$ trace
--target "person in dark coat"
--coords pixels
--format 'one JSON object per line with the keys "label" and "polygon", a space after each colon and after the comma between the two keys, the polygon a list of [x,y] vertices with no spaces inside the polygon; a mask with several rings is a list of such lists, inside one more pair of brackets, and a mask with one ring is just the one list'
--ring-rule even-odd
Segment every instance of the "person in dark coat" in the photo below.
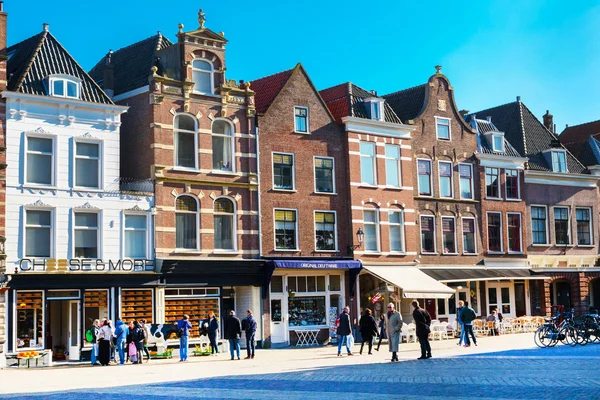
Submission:
{"label": "person in dark coat", "polygon": [[421,349],[421,357],[417,358],[420,360],[426,359],[432,357],[431,352],[431,347],[429,342],[429,338],[431,319],[429,313],[425,310],[419,307],[419,302],[415,299],[411,304],[414,309],[412,314],[416,325],[416,335],[419,341]]}
{"label": "person in dark coat", "polygon": [[385,318],[384,314],[381,314],[379,320],[378,327],[379,325],[379,339],[376,351],[379,351],[381,343],[383,339],[387,339],[385,323]]}
{"label": "person in dark coat", "polygon": [[255,336],[257,328],[257,324],[255,318],[254,320],[253,314],[251,310],[247,310],[247,316],[242,325],[246,335],[246,341],[247,357],[244,359],[253,359],[255,356]]}
{"label": "person in dark coat", "polygon": [[361,356],[365,342],[367,342],[368,346],[368,354],[372,356],[372,344],[373,338],[378,335],[377,330],[377,325],[372,315],[372,311],[368,308],[366,308],[359,322],[359,330],[361,334],[362,338],[362,342],[360,350]]}
{"label": "person in dark coat", "polygon": [[211,354],[218,354],[219,351],[218,346],[217,338],[218,334],[219,324],[217,319],[213,311],[208,311],[208,318],[204,321],[203,326],[206,330],[210,342],[211,348]]}
{"label": "person in dark coat", "polygon": [[349,314],[350,309],[346,306],[343,310],[339,317],[339,324],[336,331],[337,335],[338,345],[338,357],[342,356],[341,352],[341,348],[344,340],[345,340],[345,344],[348,355],[351,356],[353,355],[351,351],[349,339],[352,334],[351,320]]}
{"label": "person in dark coat", "polygon": [[239,319],[235,316],[235,311],[231,310],[229,316],[225,322],[225,337],[229,342],[229,346],[230,350],[231,360],[234,360],[234,352],[237,352],[237,359],[240,360],[240,340],[242,331],[241,327],[241,323]]}

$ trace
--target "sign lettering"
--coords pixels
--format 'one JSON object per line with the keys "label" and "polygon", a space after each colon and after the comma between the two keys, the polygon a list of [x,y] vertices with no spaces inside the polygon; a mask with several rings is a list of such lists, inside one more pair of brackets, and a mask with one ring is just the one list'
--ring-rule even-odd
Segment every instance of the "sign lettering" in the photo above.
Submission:
{"label": "sign lettering", "polygon": [[23,272],[69,273],[70,272],[83,273],[87,272],[96,273],[101,272],[105,273],[118,272],[125,273],[152,272],[156,272],[154,260],[136,259],[121,259],[115,260],[111,259],[107,260],[97,259],[44,259],[24,258],[19,261],[19,270]]}

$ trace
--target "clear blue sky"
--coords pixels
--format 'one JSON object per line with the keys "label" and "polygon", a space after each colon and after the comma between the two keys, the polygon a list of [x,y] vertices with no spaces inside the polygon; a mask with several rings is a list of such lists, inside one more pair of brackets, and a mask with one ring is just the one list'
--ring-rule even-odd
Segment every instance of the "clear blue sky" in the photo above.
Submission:
{"label": "clear blue sky", "polygon": [[298,62],[302,62],[317,87],[321,89],[349,80],[364,88],[384,94],[424,83],[434,71],[434,65],[440,64],[454,86],[458,107],[472,112],[513,101],[518,94],[540,119],[547,108],[554,115],[559,133],[567,123],[572,125],[600,119],[600,34],[600,6],[591,1],[411,1],[398,0],[387,2],[306,0],[302,2],[272,1],[114,1],[90,2],[58,0],[5,0],[4,10],[9,13],[8,42],[13,44],[41,31],[43,22],[50,22],[50,30],[87,71],[109,50],[121,48],[160,31],[174,41],[178,23],[183,23],[186,31],[197,28],[197,7],[202,7],[207,16],[206,26],[216,32],[224,31],[229,43],[227,53],[228,79],[250,80],[291,68]]}

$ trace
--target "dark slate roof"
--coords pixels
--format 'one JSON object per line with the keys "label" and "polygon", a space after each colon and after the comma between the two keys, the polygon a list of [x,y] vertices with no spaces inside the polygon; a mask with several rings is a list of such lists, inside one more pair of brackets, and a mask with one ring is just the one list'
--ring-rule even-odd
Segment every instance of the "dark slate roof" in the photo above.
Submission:
{"label": "dark slate roof", "polygon": [[383,96],[390,105],[400,119],[403,121],[415,120],[421,113],[424,107],[427,88],[427,84],[421,85],[388,94]]}
{"label": "dark slate roof", "polygon": [[[551,171],[551,167],[546,160],[543,151],[553,147],[552,142],[558,142],[557,136],[546,128],[525,105],[520,101],[510,103],[474,113],[469,115],[469,117],[490,117],[497,128],[505,133],[505,137],[512,145],[518,153],[528,158],[529,169],[543,171]],[[569,173],[587,173],[586,168],[567,150],[566,154],[567,158],[567,166]],[[566,150],[563,146],[558,143],[559,147]]]}
{"label": "dark slate roof", "polygon": [[294,69],[291,69],[251,81],[250,82],[250,89],[255,92],[255,106],[258,114],[264,114],[293,73]]}
{"label": "dark slate roof", "polygon": [[584,166],[599,165],[600,163],[600,142],[592,136],[589,136],[588,139],[583,142],[578,142],[562,143]]}
{"label": "dark slate roof", "polygon": [[[114,95],[118,95],[148,85],[148,78],[151,73],[151,68],[157,64],[156,55],[158,51],[174,44],[160,33],[158,34],[113,52],[111,58],[111,62],[114,68]],[[106,55],[90,70],[89,74],[98,82],[102,82],[104,77],[104,69],[106,62]]]}
{"label": "dark slate roof", "polygon": [[[364,104],[364,98],[378,98],[378,96],[361,88],[354,84],[348,82],[320,91],[320,93],[337,121],[341,121],[341,117],[350,116],[358,118],[370,119]],[[402,124],[402,120],[397,115],[387,101],[384,104],[384,119],[386,122]]]}
{"label": "dark slate roof", "polygon": [[582,124],[565,128],[559,137],[560,141],[564,144],[575,143],[582,143],[587,141],[590,136],[596,137],[600,136],[600,120],[595,121]]}
{"label": "dark slate roof", "polygon": [[50,75],[56,74],[73,76],[81,80],[81,100],[89,102],[108,104],[114,104],[111,100],[49,31],[42,32],[8,48],[6,54],[12,54],[7,64],[7,90],[17,92],[45,96],[49,95],[45,80]]}
{"label": "dark slate roof", "polygon": [[500,155],[508,157],[522,157],[506,138],[504,138],[504,151],[502,152],[494,151],[484,134],[490,132],[501,132],[491,121],[471,118],[471,127],[475,128],[478,133],[478,145],[480,153],[489,154]]}

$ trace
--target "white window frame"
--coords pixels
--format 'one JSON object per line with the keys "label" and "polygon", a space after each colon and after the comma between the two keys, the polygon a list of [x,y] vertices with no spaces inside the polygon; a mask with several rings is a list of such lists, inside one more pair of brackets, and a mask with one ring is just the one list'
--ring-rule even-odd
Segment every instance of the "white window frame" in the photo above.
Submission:
{"label": "white window frame", "polygon": [[[453,216],[444,215],[440,216],[441,225],[442,237],[442,254],[447,255],[455,255],[459,254],[458,250],[457,233],[456,217],[454,216]],[[454,231],[453,235],[454,237],[454,241],[455,251],[446,253],[445,250],[444,245],[444,241],[443,220],[446,219],[452,219],[453,221]]]}
{"label": "white window frame", "polygon": [[[418,193],[417,191],[418,196],[423,197],[433,197],[434,193],[433,188],[433,169],[432,160],[428,159],[421,158],[417,158],[417,181]],[[420,160],[429,163],[430,170],[429,179],[429,190],[430,194],[429,195],[425,194],[421,194],[421,190],[419,178],[419,169],[418,169]]]}
{"label": "white window frame", "polygon": [[[473,165],[472,163],[468,163],[462,162],[464,163],[458,163],[458,167],[459,189],[459,195],[461,199],[473,199],[474,197],[474,174]],[[469,167],[471,172],[470,185],[470,189],[471,197],[463,197],[462,194],[462,190],[460,172],[460,167],[461,165],[465,165]]]}
{"label": "white window frame", "polygon": [[[554,172],[567,173],[569,172],[568,167],[566,152],[565,150],[557,149],[553,149],[552,151],[551,149],[550,159],[551,157],[552,171]],[[564,157],[565,162],[564,165],[564,171],[559,171],[554,168],[554,154],[557,153],[562,153]]]}
{"label": "white window frame", "polygon": [[[493,134],[491,135],[492,139],[492,150],[495,152],[500,152],[500,153],[505,151],[505,149],[504,136],[501,134]],[[500,149],[497,149],[495,143],[496,138],[499,138],[497,137],[501,138],[501,142],[502,144]]]}
{"label": "white window frame", "polygon": [[[46,345],[46,306],[45,308],[46,300],[46,291],[42,289],[40,290],[15,290],[12,307],[13,307],[13,315],[17,316],[17,302],[19,293],[42,293],[42,302],[43,306],[41,311],[43,324],[42,325],[41,334],[43,342],[41,343],[37,343],[37,336],[36,339],[36,347],[17,348],[18,343],[17,339],[17,324],[16,320],[12,325],[13,341],[13,349],[17,352],[35,350],[39,351],[44,349]],[[9,326],[7,326],[6,330],[8,333]]]}
{"label": "white window frame", "polygon": [[136,229],[126,228],[126,220],[127,216],[144,216],[146,219],[146,226],[145,230],[146,234],[146,240],[145,238],[146,247],[145,258],[150,260],[150,249],[151,245],[150,240],[150,234],[151,224],[150,222],[151,216],[148,212],[142,211],[123,211],[122,216],[122,234],[121,259],[129,259],[125,253],[126,245],[126,237],[125,233],[128,231],[140,231]]}
{"label": "white window frame", "polygon": [[[292,192],[296,192],[296,176],[295,172],[296,168],[295,159],[295,153],[282,152],[278,151],[273,151],[271,154],[271,162],[272,184],[272,191]],[[276,154],[290,156],[292,157],[292,189],[279,188],[275,186],[274,155]]]}
{"label": "white window frame", "polygon": [[[201,245],[200,222],[200,203],[199,199],[195,196],[189,193],[184,193],[177,196],[174,203],[175,207],[175,219],[177,214],[177,213],[192,214],[196,214],[196,248],[193,249],[189,248],[177,248],[177,237],[176,222],[175,225],[175,246],[176,252],[196,252],[201,250]],[[190,211],[177,210],[177,198],[184,196],[188,196],[192,198],[196,201],[197,211],[194,212]]]}
{"label": "white window frame", "polygon": [[[435,116],[436,138],[438,140],[450,141],[452,140],[451,119],[452,118],[441,117]],[[438,127],[439,121],[447,121],[448,127],[448,138],[442,138],[439,136]]]}
{"label": "white window frame", "polygon": [[[577,246],[582,247],[589,247],[594,246],[594,240],[593,219],[593,211],[592,207],[580,206],[579,208],[577,205],[575,209],[576,213],[576,218],[575,223],[576,221],[577,242]],[[589,211],[589,215],[590,219],[589,220],[590,242],[589,244],[579,244],[579,240],[577,228],[577,222],[578,224],[577,215],[577,210],[581,210],[585,209]]]}
{"label": "white window frame", "polygon": [[[385,100],[380,98],[372,97],[373,98],[368,98],[363,101],[369,109],[368,108],[369,118],[377,121],[384,121],[385,117],[384,112],[385,112],[384,105]],[[374,119],[374,112],[376,109],[378,112],[378,117]]]}
{"label": "white window frame", "polygon": [[[53,135],[29,133],[25,133],[25,140],[23,154],[23,160],[24,158],[23,167],[23,182],[24,186],[29,187],[42,187],[47,188],[52,187],[56,187],[57,158],[56,156],[58,152],[58,143],[57,136]],[[52,140],[51,171],[51,184],[42,184],[38,183],[28,182],[27,178],[28,162],[28,155],[29,153],[28,148],[29,138],[37,138],[41,139]],[[32,152],[32,154],[41,154],[36,152]]]}
{"label": "white window frame", "polygon": [[[274,248],[273,246],[274,251],[285,252],[289,252],[300,251],[299,234],[299,218],[298,209],[292,208],[281,208],[273,208],[273,240]],[[277,249],[276,220],[276,211],[294,211],[296,216],[295,225],[295,239],[296,249]]]}
{"label": "white window frame", "polygon": [[[435,215],[424,214],[426,215],[420,215],[419,224],[419,237],[421,244],[421,254],[426,255],[434,255],[438,254],[437,249],[437,232],[436,219]],[[422,236],[422,224],[423,218],[433,218],[433,252],[424,251],[423,241]]]}
{"label": "white window frame", "polygon": [[[211,123],[211,151],[212,149],[212,140],[216,137],[223,138],[223,140],[229,139],[230,143],[231,151],[231,171],[215,170],[214,167],[214,162],[212,162],[212,173],[221,174],[232,174],[236,173],[236,159],[235,138],[236,134],[235,129],[235,125],[229,120],[225,118],[215,118]],[[230,125],[230,129],[231,135],[216,133],[213,130],[214,123],[218,121],[223,121]],[[214,157],[214,154],[211,155]]]}
{"label": "white window frame", "polygon": [[[177,113],[173,118],[173,129],[174,151],[174,169],[178,170],[193,171],[198,171],[199,160],[198,153],[198,144],[199,140],[198,127],[198,121],[193,115],[186,113]],[[194,134],[194,167],[190,167],[182,166],[177,165],[178,161],[178,141],[177,139],[179,131],[188,134]],[[175,122],[178,117],[183,115],[192,118],[194,121],[195,127],[193,132],[191,131],[176,128],[176,123]]]}
{"label": "white window frame", "polygon": [[[388,222],[389,229],[388,233],[390,238],[389,240],[390,246],[390,253],[395,254],[406,254],[406,238],[405,219],[405,215],[404,210],[400,209],[395,209],[393,208],[388,210],[388,219],[387,224]],[[398,251],[399,250],[392,250],[391,245],[391,237],[392,235],[391,230],[392,226],[399,226],[400,230],[402,234],[401,243],[402,250]],[[400,223],[391,223],[389,217],[391,213],[399,213],[401,221]]]}
{"label": "white window frame", "polygon": [[[377,248],[376,250],[366,250],[366,245],[365,243],[364,252],[370,254],[377,254],[381,252],[381,234],[380,236],[381,223],[379,215],[380,210],[377,208],[368,207],[370,208],[363,208],[363,226],[368,224],[371,225],[375,225],[376,240]],[[367,223],[364,217],[364,212],[370,212],[372,211],[375,215],[375,222],[373,223],[369,222]]]}
{"label": "white window frame", "polygon": [[[194,72],[198,72],[208,74],[210,75],[210,92],[202,92],[195,89],[195,81],[191,91],[196,94],[214,95],[214,64],[210,60],[203,58],[197,57],[192,60],[190,65],[192,72],[191,77],[193,82]],[[210,73],[204,70],[198,69],[193,67],[194,61],[200,60],[208,63],[211,68]]]}
{"label": "white window frame", "polygon": [[[394,144],[385,144],[384,149],[385,168],[386,174],[386,186],[392,188],[402,188],[402,171],[401,160],[402,156],[401,151],[401,146]],[[388,182],[387,169],[388,160],[395,161],[397,162],[395,164],[397,169],[398,179],[397,185],[392,185]],[[392,146],[398,148],[398,159],[387,156],[387,150],[388,146]]]}
{"label": "white window frame", "polygon": [[[377,172],[377,146],[376,142],[367,141],[361,140],[359,143],[359,154],[361,181],[361,186],[377,186],[378,179]],[[373,183],[364,182],[362,178],[362,164],[365,157],[371,159],[373,170]],[[360,151],[360,146],[363,142],[373,146],[374,151],[374,155],[372,157],[367,155],[363,155]]]}
{"label": "white window frame", "polygon": [[[564,206],[560,205],[558,206],[554,206],[553,209],[554,233],[554,242],[556,246],[569,246],[573,244],[572,225],[571,227],[572,221],[572,215],[571,210],[569,206]],[[560,244],[556,242],[556,218],[554,212],[556,208],[562,208],[567,210],[567,214],[568,218],[567,220],[568,232],[567,231],[568,237],[568,243],[566,244]]]}
{"label": "white window frame", "polygon": [[[73,138],[73,147],[72,152],[73,154],[71,162],[72,162],[73,178],[72,187],[77,189],[88,190],[102,190],[104,186],[103,183],[103,160],[104,162],[103,151],[104,147],[103,145],[103,141],[99,140],[93,140],[82,138]],[[97,160],[98,164],[98,187],[77,186],[77,159],[92,159],[90,158],[77,155],[77,143],[93,144],[98,145],[98,156]]]}
{"label": "white window frame", "polygon": [[[73,208],[71,211],[71,232],[72,242],[71,251],[70,251],[72,259],[87,259],[82,257],[75,257],[76,241],[75,234],[76,230],[97,230],[97,258],[94,259],[103,259],[103,249],[102,244],[103,240],[103,225],[102,210],[95,209],[77,208]],[[97,228],[93,228],[89,229],[85,228],[77,228],[75,218],[76,214],[97,214]]]}
{"label": "white window frame", "polygon": [[[313,212],[314,244],[315,252],[339,252],[338,241],[338,223],[337,212],[334,210],[314,210]],[[316,226],[316,213],[325,213],[334,214],[334,244],[335,248],[332,250],[321,250],[317,249]]]}
{"label": "white window frame", "polygon": [[[531,232],[531,236],[532,246],[548,246],[551,244],[549,238],[550,238],[549,219],[548,206],[541,204],[531,204],[529,209]],[[545,217],[545,243],[533,243],[533,214],[530,209],[534,207],[544,208]]]}
{"label": "white window frame", "polygon": [[[223,215],[232,216],[232,239],[233,249],[213,249],[217,252],[229,253],[238,251],[237,228],[238,221],[237,214],[237,205],[235,200],[227,196],[218,196],[213,202],[213,244],[214,242],[214,215]],[[220,199],[225,199],[231,202],[233,206],[233,213],[231,214],[227,213],[223,213],[214,211],[214,203]]]}
{"label": "white window frame", "polygon": [[[484,177],[485,197],[486,199],[497,200],[502,200],[501,193],[502,186],[501,181],[501,177],[502,173],[501,168],[495,167],[484,167]],[[497,188],[498,197],[494,197],[490,196],[487,195],[487,174],[486,170],[489,169],[495,169],[498,171],[497,178],[497,184],[498,190]]]}
{"label": "white window frame", "polygon": [[[486,214],[486,218],[487,240],[487,250],[489,254],[504,254],[503,231],[504,225],[503,223],[502,212],[496,211],[487,211]],[[499,214],[500,218],[499,219],[500,224],[499,228],[500,236],[500,251],[494,251],[490,250],[490,245],[489,247],[490,242],[489,227],[489,215],[492,214]]]}
{"label": "white window frame", "polygon": [[[476,255],[478,254],[477,247],[477,227],[476,218],[474,217],[461,217],[461,233],[462,243],[461,243],[464,256],[465,255]],[[474,252],[469,252],[465,251],[464,240],[464,220],[472,220],[474,229],[473,235],[474,241]]]}
{"label": "white window frame", "polygon": [[[519,212],[508,212],[506,213],[506,217],[507,225],[506,223],[507,231],[507,253],[510,254],[522,254],[524,253],[523,244],[523,227],[522,214]],[[509,227],[509,216],[512,215],[518,215],[519,219],[519,226],[520,234],[519,232],[520,242],[520,249],[519,251],[511,250],[510,247]]]}
{"label": "white window frame", "polygon": [[[70,99],[81,99],[81,85],[82,81],[78,78],[73,76],[65,75],[52,75],[48,77],[49,94],[53,97],[58,97]],[[63,95],[54,93],[54,83],[62,80],[63,84]],[[68,96],[68,83],[74,83],[76,86],[77,96]]]}
{"label": "white window frame", "polygon": [[[322,156],[313,156],[313,163],[314,185],[314,189],[315,193],[330,195],[336,195],[337,193],[335,174],[336,170],[335,159],[334,157]],[[332,192],[322,192],[317,190],[316,177],[316,159],[328,159],[332,161]]]}
{"label": "white window frame", "polygon": [[[310,112],[309,107],[305,106],[294,106],[294,111],[293,115],[294,121],[294,132],[300,134],[309,134],[311,133],[310,128]],[[304,131],[298,130],[298,127],[296,123],[296,109],[302,109],[306,110],[306,131]]]}
{"label": "white window frame", "polygon": [[[453,163],[450,161],[444,161],[438,160],[438,177],[439,197],[442,198],[454,198],[454,185],[453,187],[454,180],[454,176],[453,175],[454,171],[453,167],[454,167]],[[441,189],[441,178],[442,180],[440,164],[450,164],[451,168],[450,169],[451,172],[450,177],[450,187],[451,191],[450,196],[442,196]]]}
{"label": "white window frame", "polygon": [[[520,184],[520,172],[518,169],[514,169],[506,168],[508,169],[504,169],[505,181],[505,199],[508,201],[520,201],[521,199]],[[515,198],[509,198],[508,195],[508,189],[507,178],[508,176],[507,171],[514,171],[518,174],[516,175],[517,181],[517,197]]]}
{"label": "white window frame", "polygon": [[51,207],[46,207],[24,206],[23,208],[22,225],[22,235],[21,254],[24,256],[21,258],[35,258],[26,254],[26,239],[27,235],[26,234],[27,222],[26,213],[30,211],[43,211],[50,212],[50,219],[51,223],[50,230],[50,258],[55,258],[55,246],[56,240],[55,236],[56,232],[56,212],[55,208]]}

